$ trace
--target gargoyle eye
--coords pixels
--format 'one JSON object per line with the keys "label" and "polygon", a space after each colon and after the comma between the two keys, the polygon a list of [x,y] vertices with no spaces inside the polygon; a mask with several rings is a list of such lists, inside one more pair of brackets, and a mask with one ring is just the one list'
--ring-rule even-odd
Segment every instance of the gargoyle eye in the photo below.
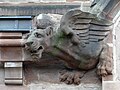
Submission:
{"label": "gargoyle eye", "polygon": [[39,33],[37,32],[33,34],[36,36],[34,37],[40,38],[43,36]]}

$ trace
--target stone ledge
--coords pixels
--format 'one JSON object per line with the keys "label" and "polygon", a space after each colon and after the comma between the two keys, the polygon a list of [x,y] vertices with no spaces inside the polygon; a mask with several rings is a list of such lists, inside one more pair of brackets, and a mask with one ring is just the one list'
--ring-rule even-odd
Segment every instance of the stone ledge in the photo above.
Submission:
{"label": "stone ledge", "polygon": [[13,85],[15,86],[10,86],[0,85],[0,89],[3,90],[29,90],[29,88],[25,86],[17,86]]}
{"label": "stone ledge", "polygon": [[96,84],[81,84],[77,86],[76,85],[72,85],[60,84],[54,84],[43,82],[44,83],[36,84],[32,84],[28,86],[19,86],[13,85],[15,86],[11,85],[8,86],[4,85],[0,85],[0,89],[3,90],[101,90],[101,86],[100,86]]}
{"label": "stone ledge", "polygon": [[65,13],[69,10],[75,8],[80,8],[80,3],[22,3],[18,4],[10,3],[12,4],[8,3],[0,3],[0,16],[4,15],[8,16],[6,15],[30,15],[35,16],[41,13],[48,13],[63,14]]}
{"label": "stone ledge", "polygon": [[22,39],[0,39],[0,47],[3,47],[8,46],[8,47],[12,46],[16,47],[14,46],[24,46],[24,40]]}
{"label": "stone ledge", "polygon": [[22,37],[22,33],[14,32],[0,32],[0,39],[21,39]]}
{"label": "stone ledge", "polygon": [[96,84],[81,84],[77,86],[73,85],[59,84],[55,84],[45,83],[42,83],[38,84],[33,84],[29,85],[30,90],[101,90],[101,86],[100,86]]}
{"label": "stone ledge", "polygon": [[119,90],[120,88],[120,81],[105,81],[101,84],[104,84],[102,86],[102,90]]}

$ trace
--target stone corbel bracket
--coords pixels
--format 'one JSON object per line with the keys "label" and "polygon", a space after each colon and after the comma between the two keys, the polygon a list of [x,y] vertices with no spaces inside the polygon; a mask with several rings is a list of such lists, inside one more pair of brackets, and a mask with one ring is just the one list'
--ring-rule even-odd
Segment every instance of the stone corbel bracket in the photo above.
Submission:
{"label": "stone corbel bracket", "polygon": [[3,62],[4,62],[5,74],[5,84],[10,85],[17,85],[15,84],[19,85],[17,84],[22,85],[23,83],[23,73],[22,69],[23,65],[23,61],[22,48],[23,46],[22,33],[12,32],[1,32],[0,35],[0,61]]}
{"label": "stone corbel bracket", "polygon": [[6,62],[4,63],[5,71],[5,84],[22,84],[23,82],[23,78],[22,65],[23,67],[22,62]]}

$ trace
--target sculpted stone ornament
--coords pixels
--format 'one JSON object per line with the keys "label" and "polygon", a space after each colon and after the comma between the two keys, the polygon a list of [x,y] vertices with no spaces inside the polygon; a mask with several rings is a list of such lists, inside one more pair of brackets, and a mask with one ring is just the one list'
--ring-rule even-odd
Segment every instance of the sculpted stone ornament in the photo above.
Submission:
{"label": "sculpted stone ornament", "polygon": [[[112,57],[109,56],[107,50],[108,46],[104,41],[104,40],[108,35],[110,30],[112,30],[112,24],[110,21],[103,19],[101,19],[94,15],[87,12],[84,12],[80,10],[76,9],[72,10],[71,10],[64,15],[63,15],[59,25],[55,26],[58,27],[57,29],[52,25],[48,25],[46,28],[42,29],[36,29],[32,31],[32,32],[28,34],[26,44],[26,50],[29,50],[31,53],[33,57],[33,60],[40,60],[41,56],[42,56],[42,52],[44,52],[48,54],[53,55],[63,61],[64,61],[67,67],[71,69],[70,70],[63,72],[61,72],[60,80],[68,84],[78,84],[80,83],[80,79],[82,76],[82,74],[78,71],[80,70],[84,70],[86,71],[97,67],[97,73],[100,77],[103,76],[105,77],[106,76],[110,74],[112,74],[112,67],[111,63],[112,61]],[[54,32],[55,30],[56,29],[56,32]]]}

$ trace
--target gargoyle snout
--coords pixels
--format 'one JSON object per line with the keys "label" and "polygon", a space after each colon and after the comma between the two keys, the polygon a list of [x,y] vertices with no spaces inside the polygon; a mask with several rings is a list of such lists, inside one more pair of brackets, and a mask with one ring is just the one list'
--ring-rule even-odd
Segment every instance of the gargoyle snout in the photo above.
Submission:
{"label": "gargoyle snout", "polygon": [[33,44],[33,41],[28,41],[30,42],[26,42],[25,45],[29,46]]}

